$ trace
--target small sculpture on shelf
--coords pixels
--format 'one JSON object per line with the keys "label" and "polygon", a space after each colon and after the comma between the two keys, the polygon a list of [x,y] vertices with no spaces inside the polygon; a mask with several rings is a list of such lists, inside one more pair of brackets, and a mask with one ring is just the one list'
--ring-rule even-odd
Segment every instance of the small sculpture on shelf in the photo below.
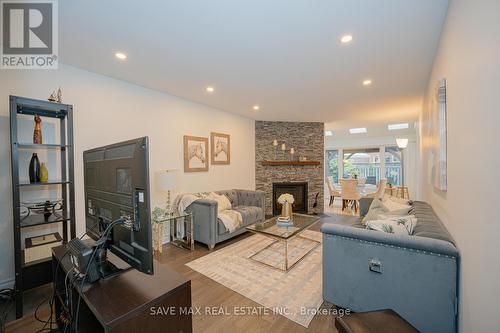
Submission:
{"label": "small sculpture on shelf", "polygon": [[62,103],[62,91],[60,87],[59,86],[57,93],[57,103]]}
{"label": "small sculpture on shelf", "polygon": [[55,91],[53,91],[48,98],[49,101],[53,102],[57,102],[57,96]]}
{"label": "small sculpture on shelf", "polygon": [[43,143],[41,126],[41,122],[42,122],[41,118],[37,115],[35,115],[34,119],[35,125],[33,135],[33,143],[36,144],[41,144]]}
{"label": "small sculpture on shelf", "polygon": [[52,102],[62,103],[62,91],[60,87],[59,87],[57,91],[58,92],[54,91],[52,92],[49,97],[48,100]]}

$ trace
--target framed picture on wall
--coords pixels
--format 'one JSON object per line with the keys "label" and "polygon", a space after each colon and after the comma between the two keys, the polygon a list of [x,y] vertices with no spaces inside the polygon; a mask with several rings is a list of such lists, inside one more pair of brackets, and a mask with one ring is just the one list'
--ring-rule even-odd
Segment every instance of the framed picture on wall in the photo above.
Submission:
{"label": "framed picture on wall", "polygon": [[211,163],[217,165],[230,165],[230,136],[231,135],[213,132],[211,134]]}
{"label": "framed picture on wall", "polygon": [[192,136],[184,135],[184,172],[201,172],[208,171],[208,138]]}

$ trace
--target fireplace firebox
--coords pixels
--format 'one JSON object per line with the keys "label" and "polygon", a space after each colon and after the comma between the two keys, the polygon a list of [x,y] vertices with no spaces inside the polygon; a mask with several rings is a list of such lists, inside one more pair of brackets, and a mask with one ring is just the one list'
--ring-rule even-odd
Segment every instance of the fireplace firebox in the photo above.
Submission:
{"label": "fireplace firebox", "polygon": [[278,203],[277,200],[280,195],[286,193],[292,194],[295,200],[292,206],[295,213],[301,213],[308,214],[308,182],[281,182],[279,183],[273,183],[272,191],[273,199],[273,215],[279,215],[281,212],[281,204]]}

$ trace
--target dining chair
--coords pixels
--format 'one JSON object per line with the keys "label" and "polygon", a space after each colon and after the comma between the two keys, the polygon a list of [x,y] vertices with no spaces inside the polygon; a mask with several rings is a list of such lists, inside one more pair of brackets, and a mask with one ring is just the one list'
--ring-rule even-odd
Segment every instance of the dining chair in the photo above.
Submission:
{"label": "dining chair", "polygon": [[365,178],[358,178],[358,186],[364,186],[366,183],[367,179]]}
{"label": "dining chair", "polygon": [[358,200],[362,197],[357,190],[357,179],[340,179],[339,181],[341,188],[342,206],[342,210],[346,210],[345,209],[351,202],[356,213],[358,209]]}
{"label": "dining chair", "polygon": [[368,198],[375,198],[382,199],[385,193],[387,183],[387,179],[383,178],[382,179],[381,178],[377,187],[377,191],[372,193],[370,193],[363,197]]}
{"label": "dining chair", "polygon": [[327,177],[326,181],[329,191],[330,198],[329,202],[329,206],[332,206],[334,202],[335,197],[341,197],[341,193],[335,189],[334,185],[333,184],[333,177],[329,176],[330,177]]}

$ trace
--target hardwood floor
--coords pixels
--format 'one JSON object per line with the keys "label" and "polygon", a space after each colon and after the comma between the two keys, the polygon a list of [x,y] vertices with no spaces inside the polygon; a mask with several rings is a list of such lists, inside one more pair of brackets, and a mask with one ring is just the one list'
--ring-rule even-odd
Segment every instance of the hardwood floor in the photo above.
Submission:
{"label": "hardwood floor", "polygon": [[[262,308],[259,304],[241,295],[205,276],[187,267],[186,263],[210,253],[206,246],[197,243],[193,252],[182,249],[166,244],[162,254],[156,257],[159,262],[168,266],[192,280],[192,297],[193,307],[203,309],[202,314],[193,314],[193,326],[194,332],[319,332],[337,332],[334,326],[334,319],[332,315],[316,315],[307,329],[278,314],[262,315],[211,315],[204,312],[207,307],[211,308],[212,312],[223,312],[234,313],[234,308],[251,307],[257,309]],[[8,324],[6,331],[19,333],[34,332],[44,326],[35,320],[33,313]],[[336,223],[347,224],[353,222],[356,218],[355,216],[337,215],[326,215],[317,223],[311,226],[311,230],[319,230],[323,223]],[[252,234],[246,233],[216,246],[216,250],[234,243]],[[39,317],[47,318],[50,310],[46,306],[39,311]],[[333,308],[334,304],[324,303],[321,308]]]}

